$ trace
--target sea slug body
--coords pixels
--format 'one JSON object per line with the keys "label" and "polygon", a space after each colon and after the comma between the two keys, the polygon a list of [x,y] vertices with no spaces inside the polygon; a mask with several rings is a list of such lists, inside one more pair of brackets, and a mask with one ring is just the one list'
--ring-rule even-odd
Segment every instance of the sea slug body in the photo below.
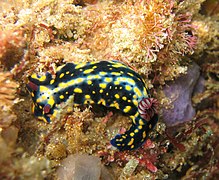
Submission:
{"label": "sea slug body", "polygon": [[124,64],[118,61],[112,60],[114,61],[105,61],[81,63],[68,63],[58,68],[54,79],[48,71],[44,76],[39,76],[35,74],[29,77],[29,82],[27,86],[33,101],[33,111],[36,117],[50,123],[58,112],[62,110],[59,105],[64,102],[69,103],[69,106],[87,104],[99,104],[108,107],[112,107],[117,109],[128,115],[132,120],[132,124],[129,130],[128,130],[123,134],[118,134],[111,140],[111,144],[121,150],[132,150],[141,146],[145,141],[149,133],[154,127],[158,120],[158,116],[156,112],[157,100],[151,97],[148,93],[144,82],[140,75]]}

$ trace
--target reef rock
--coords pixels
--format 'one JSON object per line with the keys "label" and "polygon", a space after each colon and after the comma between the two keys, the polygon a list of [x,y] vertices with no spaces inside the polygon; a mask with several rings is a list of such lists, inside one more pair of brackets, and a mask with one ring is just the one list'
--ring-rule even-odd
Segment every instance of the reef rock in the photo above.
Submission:
{"label": "reef rock", "polygon": [[79,155],[81,154],[73,154],[75,155],[70,155],[65,159],[61,162],[61,166],[58,168],[57,172],[57,176],[59,180],[91,180],[104,179],[109,180],[113,179],[113,178],[107,170],[101,164],[101,162],[99,158],[94,156],[92,156],[85,154]]}
{"label": "reef rock", "polygon": [[187,74],[183,75],[175,80],[175,81],[168,84],[163,88],[163,90],[165,94],[170,100],[173,107],[174,108],[167,109],[163,109],[162,115],[163,119],[167,126],[173,126],[190,120],[194,117],[195,113],[196,113],[194,108],[193,108],[191,99],[194,89],[195,86],[199,78],[200,74],[200,69],[198,65],[194,63],[192,65],[188,67],[188,69]]}

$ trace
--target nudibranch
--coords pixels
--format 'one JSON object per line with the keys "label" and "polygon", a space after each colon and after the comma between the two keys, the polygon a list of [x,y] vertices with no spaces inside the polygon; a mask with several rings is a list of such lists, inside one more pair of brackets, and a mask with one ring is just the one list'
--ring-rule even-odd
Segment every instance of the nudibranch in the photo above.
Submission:
{"label": "nudibranch", "polygon": [[61,103],[69,103],[66,105],[71,107],[86,104],[99,104],[108,107],[113,107],[128,115],[132,120],[132,124],[129,130],[128,130],[123,134],[118,134],[111,140],[111,144],[119,149],[120,151],[125,150],[132,150],[141,146],[145,141],[149,133],[154,127],[158,120],[158,115],[156,111],[157,104],[157,100],[151,97],[148,92],[144,81],[139,74],[124,64],[118,61],[113,60],[111,61],[105,61],[81,63],[68,63],[62,66],[58,67],[54,78],[49,72],[42,76],[35,74],[29,77],[29,82],[27,86],[33,101],[33,112],[37,118],[41,119],[47,122],[51,122],[59,112],[63,110],[60,106]]}

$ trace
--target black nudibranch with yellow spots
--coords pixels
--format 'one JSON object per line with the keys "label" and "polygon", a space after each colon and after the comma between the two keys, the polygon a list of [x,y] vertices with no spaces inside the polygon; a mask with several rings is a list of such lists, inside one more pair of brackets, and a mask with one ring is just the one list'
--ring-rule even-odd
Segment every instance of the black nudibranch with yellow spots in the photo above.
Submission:
{"label": "black nudibranch with yellow spots", "polygon": [[69,104],[69,106],[87,104],[100,104],[107,107],[113,107],[128,115],[132,120],[132,127],[123,134],[118,134],[111,140],[111,144],[121,150],[131,150],[140,147],[145,141],[151,129],[153,129],[158,120],[158,116],[156,113],[157,100],[149,96],[145,84],[140,75],[119,61],[98,61],[100,62],[74,63],[68,63],[58,68],[54,79],[49,72],[42,76],[39,76],[35,74],[29,77],[29,82],[27,87],[32,97],[33,103],[33,111],[36,117],[50,123],[62,109],[59,105],[64,102]]}

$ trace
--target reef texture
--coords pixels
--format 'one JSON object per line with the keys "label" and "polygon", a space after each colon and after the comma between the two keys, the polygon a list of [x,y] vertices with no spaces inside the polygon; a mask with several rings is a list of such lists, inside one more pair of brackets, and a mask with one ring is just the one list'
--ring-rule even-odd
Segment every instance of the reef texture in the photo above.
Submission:
{"label": "reef texture", "polygon": [[[118,1],[96,0],[39,0],[35,1],[21,0],[5,0],[0,2],[0,149],[0,153],[5,155],[0,157],[0,179],[56,179],[61,176],[60,166],[65,160],[73,157],[74,161],[68,168],[79,168],[75,175],[81,171],[79,163],[92,163],[84,157],[90,155],[96,163],[97,176],[109,177],[115,179],[218,179],[219,155],[219,87],[218,83],[219,55],[219,4],[217,0],[122,0]],[[128,128],[131,123],[129,118],[116,111],[94,106],[84,106],[76,108],[70,113],[64,115],[50,124],[35,120],[31,110],[31,99],[26,89],[27,77],[33,73],[42,74],[48,71],[54,74],[57,66],[67,62],[74,62],[108,60],[113,59],[119,60],[131,67],[143,77],[153,97],[158,99],[160,110],[160,118],[158,124],[144,145],[137,150],[120,152],[112,147],[109,142],[112,137]],[[195,85],[199,76],[199,82]],[[90,170],[88,176],[92,176]]]}

